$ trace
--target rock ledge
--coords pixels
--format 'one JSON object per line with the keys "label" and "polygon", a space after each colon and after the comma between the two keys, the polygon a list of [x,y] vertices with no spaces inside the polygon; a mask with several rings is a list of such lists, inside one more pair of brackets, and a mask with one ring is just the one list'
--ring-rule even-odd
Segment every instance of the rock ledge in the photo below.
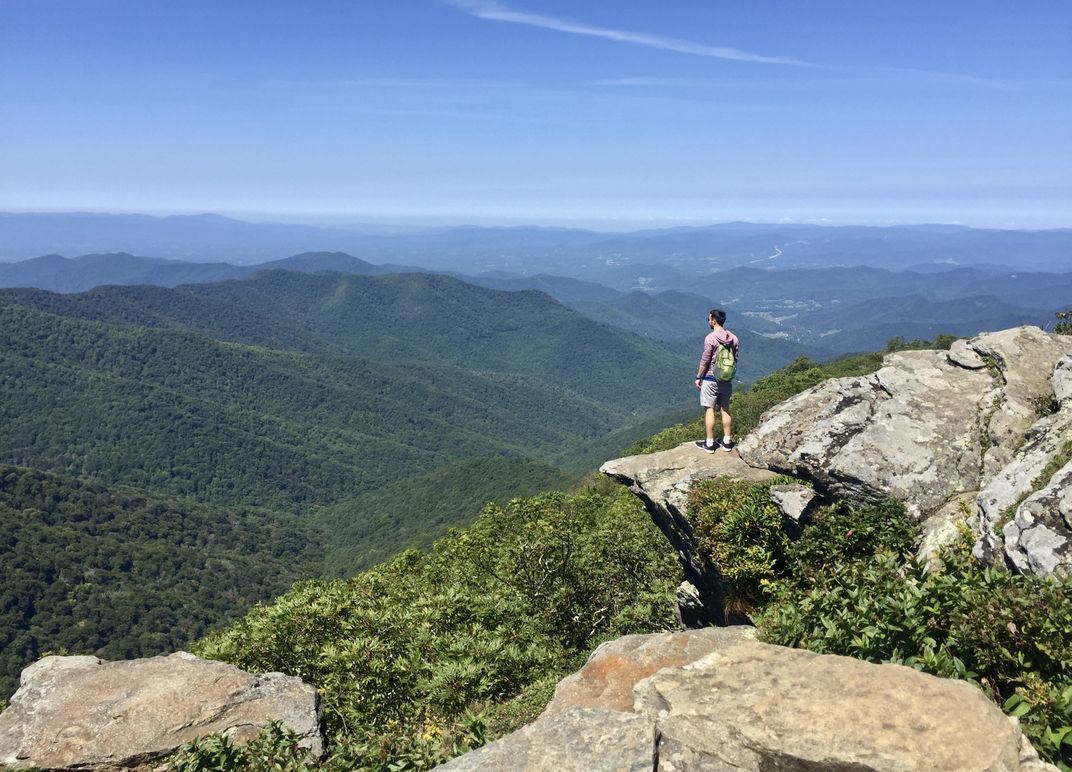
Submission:
{"label": "rock ledge", "polygon": [[275,719],[303,736],[302,744],[317,759],[324,751],[317,691],[296,678],[277,673],[252,675],[226,663],[201,659],[182,651],[168,656],[111,662],[87,656],[44,658],[22,671],[21,686],[0,718],[0,768],[114,772],[118,770],[147,769],[183,744],[201,736],[223,732],[239,742],[249,738]]}

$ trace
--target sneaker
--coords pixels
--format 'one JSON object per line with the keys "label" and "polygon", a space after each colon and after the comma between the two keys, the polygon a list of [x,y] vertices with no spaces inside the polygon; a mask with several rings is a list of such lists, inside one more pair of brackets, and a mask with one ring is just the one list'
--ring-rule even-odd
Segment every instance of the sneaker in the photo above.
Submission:
{"label": "sneaker", "polygon": [[715,440],[714,444],[710,446],[706,445],[706,440],[700,440],[695,442],[695,445],[706,452],[710,453],[714,453],[718,449],[720,440]]}
{"label": "sneaker", "polygon": [[736,443],[732,441],[727,442],[719,440],[720,444],[721,444],[722,450],[729,452],[735,449]]}

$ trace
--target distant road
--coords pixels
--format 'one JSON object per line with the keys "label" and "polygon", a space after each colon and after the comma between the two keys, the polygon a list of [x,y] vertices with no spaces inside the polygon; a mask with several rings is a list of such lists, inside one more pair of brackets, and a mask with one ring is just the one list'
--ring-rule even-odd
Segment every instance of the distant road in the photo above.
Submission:
{"label": "distant road", "polygon": [[783,253],[781,249],[776,245],[773,246],[775,253],[767,257],[754,260],[750,261],[750,264],[772,260],[782,255]]}

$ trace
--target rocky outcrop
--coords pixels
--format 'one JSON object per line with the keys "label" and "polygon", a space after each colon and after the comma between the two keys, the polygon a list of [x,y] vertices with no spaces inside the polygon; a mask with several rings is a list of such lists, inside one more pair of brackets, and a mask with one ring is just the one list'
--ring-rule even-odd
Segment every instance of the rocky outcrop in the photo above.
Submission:
{"label": "rocky outcrop", "polygon": [[713,454],[706,453],[689,442],[673,449],[650,454],[620,458],[605,463],[599,471],[624,483],[641,499],[653,520],[678,554],[682,566],[684,581],[678,593],[678,610],[684,627],[695,627],[725,623],[723,604],[725,589],[719,573],[699,552],[687,510],[688,492],[696,481],[713,477],[723,476],[759,482],[776,477],[772,472],[750,466],[742,461],[738,454],[719,451]]}
{"label": "rocky outcrop", "polygon": [[519,772],[595,772],[599,770],[618,772],[649,772],[656,768],[654,726],[646,717],[615,710],[585,708],[574,708],[540,720],[488,745],[464,755],[436,768],[442,772],[503,772],[507,770]]}
{"label": "rocky outcrop", "polygon": [[[797,395],[767,412],[756,430],[738,445],[742,458],[750,464],[813,481],[818,492],[830,499],[864,504],[892,496],[904,502],[911,518],[924,527],[920,554],[926,555],[956,537],[960,526],[971,520],[979,536],[975,554],[986,560],[1000,559],[1007,550],[1013,566],[1020,570],[1048,571],[1072,561],[1072,532],[1062,511],[1062,478],[1039,480],[1039,475],[1054,464],[1072,433],[1072,336],[1049,334],[1035,327],[1020,327],[956,342],[949,351],[910,351],[887,355],[882,368],[871,375],[830,380]],[[1039,417],[1056,395],[1061,407],[1056,414]]]}
{"label": "rocky outcrop", "polygon": [[1072,515],[1070,511],[1068,462],[1072,460],[1072,356],[1065,356],[1057,362],[1052,375],[1053,398],[1057,403],[1057,411],[1036,421],[1026,433],[1024,443],[978,495],[975,524],[978,535],[975,551],[976,556],[989,562],[1005,557],[1012,566],[1023,573],[1072,572]]}
{"label": "rocky outcrop", "polygon": [[977,516],[976,527],[979,539],[975,549],[977,557],[989,561],[999,559],[1006,550],[1001,528],[1018,514],[1018,509],[1032,493],[1048,484],[1047,469],[1055,459],[1060,457],[1065,445],[1072,440],[1072,401],[1066,399],[1057,413],[1040,419],[1026,435],[1027,439],[1008,464],[991,479],[979,493],[976,499]]}
{"label": "rocky outcrop", "polygon": [[992,413],[987,426],[989,445],[984,456],[984,477],[990,478],[1011,461],[1016,450],[1023,444],[1025,431],[1039,418],[1040,404],[1054,396],[1053,373],[1061,359],[1072,354],[1072,336],[1048,334],[1034,327],[1022,327],[978,336],[968,343],[996,370],[1002,380],[1000,388],[1000,402]]}
{"label": "rocky outcrop", "polygon": [[[852,659],[766,645],[725,629],[709,633],[712,652],[689,663],[667,666],[634,683],[631,705],[622,707],[621,689],[589,690],[581,708],[562,704],[524,729],[439,768],[453,772],[504,770],[654,770],[658,772],[717,769],[760,770],[969,770],[1037,771],[1057,769],[1040,761],[1015,720],[1008,718],[971,684],[933,677],[899,665],[875,665]],[[634,636],[623,648],[601,647],[584,668],[599,672],[605,659],[645,650],[648,645]],[[675,651],[664,633],[651,650]],[[695,631],[687,644],[677,647],[680,651],[700,644]]]}
{"label": "rocky outcrop", "polygon": [[952,365],[942,351],[912,351],[887,355],[883,368],[870,375],[830,380],[799,394],[765,413],[759,426],[738,446],[743,459],[751,464],[811,480],[826,497],[841,500],[872,502],[891,496],[905,501],[911,515],[918,521],[939,508],[956,492],[978,490],[983,449],[981,417],[996,397],[995,382],[986,369],[974,370]]}
{"label": "rocky outcrop", "polygon": [[1072,461],[1056,472],[1045,487],[1025,500],[1017,509],[1013,519],[1003,530],[1005,552],[1010,562],[1022,573],[1051,573],[1072,574]]}
{"label": "rocky outcrop", "polygon": [[544,712],[545,716],[571,709],[596,707],[629,711],[633,704],[633,689],[636,683],[664,668],[682,666],[742,640],[755,638],[755,628],[748,626],[733,626],[641,635],[629,635],[603,644],[595,650],[580,671],[565,678],[557,685],[554,696]]}
{"label": "rocky outcrop", "polygon": [[205,735],[222,733],[239,742],[250,738],[271,721],[278,720],[302,736],[311,756],[319,758],[324,750],[317,692],[298,679],[278,673],[251,675],[225,663],[200,659],[182,651],[168,656],[112,662],[86,656],[44,658],[23,670],[20,687],[0,717],[0,768],[114,772],[118,770],[147,769],[186,742]]}

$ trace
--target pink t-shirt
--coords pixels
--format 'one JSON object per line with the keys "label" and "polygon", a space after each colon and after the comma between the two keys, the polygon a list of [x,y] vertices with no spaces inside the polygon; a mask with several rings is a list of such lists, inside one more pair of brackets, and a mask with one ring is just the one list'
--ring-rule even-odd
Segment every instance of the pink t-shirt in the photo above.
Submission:
{"label": "pink t-shirt", "polygon": [[705,337],[703,354],[700,361],[699,370],[703,372],[705,376],[715,376],[711,371],[717,349],[720,344],[730,347],[736,362],[739,354],[739,340],[733,333],[723,328],[715,329]]}

